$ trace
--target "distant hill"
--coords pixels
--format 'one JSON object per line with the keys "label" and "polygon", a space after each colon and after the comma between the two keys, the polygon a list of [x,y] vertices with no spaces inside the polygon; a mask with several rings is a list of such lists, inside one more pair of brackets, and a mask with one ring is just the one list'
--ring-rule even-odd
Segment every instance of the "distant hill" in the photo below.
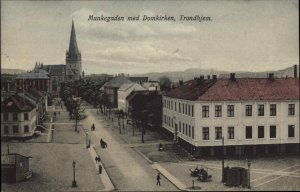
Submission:
{"label": "distant hill", "polygon": [[23,72],[27,72],[25,70],[19,69],[13,69],[1,68],[1,74],[18,74]]}
{"label": "distant hill", "polygon": [[[218,78],[228,78],[230,75],[230,73],[235,73],[237,78],[243,78],[247,77],[252,78],[265,78],[267,77],[267,73],[274,73],[275,78],[276,77],[293,77],[294,75],[294,66],[292,66],[287,68],[275,71],[256,72],[238,71],[221,71],[212,69],[208,69],[192,68],[182,71],[166,72],[155,72],[151,73],[139,74],[131,75],[134,76],[147,76],[150,80],[157,81],[161,76],[165,76],[169,77],[172,82],[177,82],[180,80],[186,81],[194,78],[195,77],[199,77],[200,75],[204,75],[206,79],[208,75],[217,75]],[[299,65],[297,65],[298,75],[299,78]]]}

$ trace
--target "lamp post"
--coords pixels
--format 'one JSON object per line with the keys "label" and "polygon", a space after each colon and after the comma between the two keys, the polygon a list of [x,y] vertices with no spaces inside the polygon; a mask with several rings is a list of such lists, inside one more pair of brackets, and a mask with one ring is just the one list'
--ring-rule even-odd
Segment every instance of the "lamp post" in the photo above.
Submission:
{"label": "lamp post", "polygon": [[222,183],[226,182],[225,181],[225,177],[224,166],[224,137],[222,137]]}
{"label": "lamp post", "polygon": [[76,181],[75,178],[75,167],[76,163],[73,159],[73,164],[72,162],[73,168],[73,178],[72,187],[77,187]]}
{"label": "lamp post", "polygon": [[250,164],[250,160],[249,158],[247,162],[248,164],[248,189],[250,189],[251,188],[250,183],[250,168],[251,162]]}

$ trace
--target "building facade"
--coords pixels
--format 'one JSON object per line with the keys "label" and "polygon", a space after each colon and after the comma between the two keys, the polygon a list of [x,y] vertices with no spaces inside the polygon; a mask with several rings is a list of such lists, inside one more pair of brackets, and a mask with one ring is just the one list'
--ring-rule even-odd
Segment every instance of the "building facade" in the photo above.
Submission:
{"label": "building facade", "polygon": [[16,138],[24,138],[33,136],[35,130],[37,125],[37,110],[36,106],[35,106],[27,100],[23,98],[18,95],[13,95],[4,100],[1,104],[1,137]]}
{"label": "building facade", "polygon": [[258,79],[252,79],[246,78],[236,79],[233,73],[231,79],[196,79],[186,82],[181,86],[167,93],[163,98],[163,126],[167,132],[194,156],[212,156],[222,154],[222,138],[224,138],[225,154],[232,155],[252,155],[284,153],[292,153],[299,152],[299,79],[295,78],[291,78],[277,79],[273,77]]}
{"label": "building facade", "polygon": [[127,84],[123,84],[118,90],[118,109],[121,110],[122,110],[127,113],[128,111],[128,102],[127,102],[126,98],[131,92],[136,91],[141,91],[148,90],[139,84],[137,83],[125,83]]}

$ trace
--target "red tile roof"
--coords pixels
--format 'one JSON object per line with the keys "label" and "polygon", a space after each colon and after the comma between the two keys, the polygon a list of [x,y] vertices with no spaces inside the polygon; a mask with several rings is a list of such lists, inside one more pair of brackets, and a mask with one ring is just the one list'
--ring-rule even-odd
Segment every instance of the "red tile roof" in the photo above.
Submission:
{"label": "red tile roof", "polygon": [[[212,82],[214,80],[203,80],[203,82],[197,85],[197,80],[192,80],[185,83],[181,86],[167,93],[166,96],[188,100],[209,101],[216,101],[239,100],[295,100],[299,99],[299,79],[295,78],[283,78],[271,80],[266,78],[238,78],[234,81],[227,79],[219,79]],[[205,81],[210,81],[213,83],[209,84],[205,83]]]}

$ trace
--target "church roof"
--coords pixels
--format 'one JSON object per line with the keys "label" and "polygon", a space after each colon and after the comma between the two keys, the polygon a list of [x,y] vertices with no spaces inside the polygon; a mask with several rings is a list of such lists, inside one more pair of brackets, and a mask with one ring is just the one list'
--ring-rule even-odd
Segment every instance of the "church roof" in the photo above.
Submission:
{"label": "church roof", "polygon": [[77,44],[76,35],[75,30],[74,23],[72,20],[71,37],[70,35],[69,49],[68,51],[70,56],[77,56],[78,53],[79,55],[79,50]]}
{"label": "church roof", "polygon": [[55,65],[44,65],[43,68],[44,69],[52,76],[65,76],[65,65],[63,64],[59,64]]}

